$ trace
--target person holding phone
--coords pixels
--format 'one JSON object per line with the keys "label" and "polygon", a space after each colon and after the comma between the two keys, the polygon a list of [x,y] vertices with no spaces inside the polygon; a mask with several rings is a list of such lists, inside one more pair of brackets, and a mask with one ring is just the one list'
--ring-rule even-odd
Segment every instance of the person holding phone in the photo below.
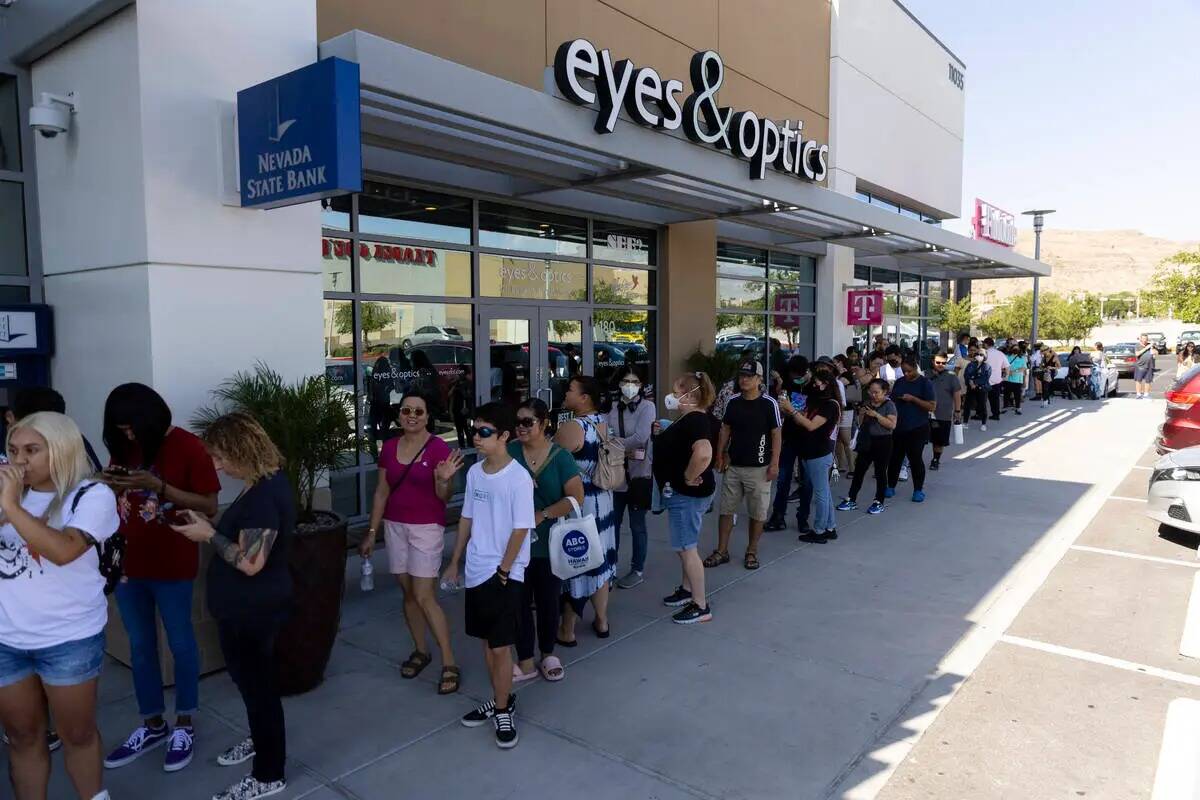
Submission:
{"label": "person holding phone", "polygon": [[[763,529],[768,532],[783,531],[786,527],[786,513],[797,461],[800,457],[801,441],[803,432],[789,412],[781,414],[783,420],[779,461],[779,473],[775,483],[775,490],[771,514]],[[809,362],[804,356],[793,356],[787,364],[787,379],[782,389],[775,392],[781,411],[788,407],[802,412],[807,401],[805,387],[809,380]]]}
{"label": "person holding phone", "polygon": [[[204,444],[194,435],[173,425],[170,409],[156,390],[135,382],[116,387],[108,397],[104,410],[103,439],[112,459],[99,478],[116,492],[121,533],[126,541],[122,579],[113,594],[129,639],[136,702],[143,721],[104,761],[106,768],[121,768],[160,746],[166,746],[163,768],[170,773],[182,769],[192,760],[195,734],[192,717],[199,704],[199,654],[192,622],[193,585],[199,566],[199,547],[170,527],[172,511],[192,509],[205,516],[215,516],[220,482]],[[161,618],[174,661],[176,727],[166,724],[162,674],[159,660],[156,613]]]}
{"label": "person holding phone", "polygon": [[849,494],[836,508],[840,511],[848,511],[857,509],[856,499],[864,480],[867,469],[873,465],[876,484],[875,499],[866,513],[873,515],[883,514],[889,466],[893,444],[893,431],[896,427],[898,415],[897,407],[888,397],[889,385],[886,380],[877,378],[870,381],[867,391],[867,398],[859,409],[859,428],[857,436],[857,457]]}
{"label": "person holding phone", "polygon": [[1149,399],[1154,377],[1156,350],[1145,333],[1139,335],[1138,344],[1135,354],[1136,360],[1134,375],[1136,394],[1136,399]]}
{"label": "person holding phone", "polygon": [[[797,524],[801,540],[822,543],[837,538],[834,510],[830,481],[834,447],[841,416],[841,405],[834,393],[835,378],[833,372],[827,365],[817,364],[806,387],[807,403],[803,409],[796,408],[788,398],[781,398],[780,407],[782,414],[796,425],[800,432],[797,443],[803,471],[799,504],[797,510]],[[813,528],[808,525],[809,513],[815,503]]]}

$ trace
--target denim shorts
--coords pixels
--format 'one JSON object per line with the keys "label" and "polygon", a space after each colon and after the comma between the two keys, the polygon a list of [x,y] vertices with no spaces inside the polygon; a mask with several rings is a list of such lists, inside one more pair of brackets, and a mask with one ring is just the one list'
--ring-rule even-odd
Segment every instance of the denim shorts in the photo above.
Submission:
{"label": "denim shorts", "polygon": [[671,496],[663,499],[663,505],[668,515],[670,544],[673,550],[680,552],[697,547],[703,518],[709,507],[711,497],[692,497],[676,493]]}
{"label": "denim shorts", "polygon": [[0,643],[0,687],[12,685],[21,681],[36,673],[43,683],[52,686],[69,686],[81,684],[98,677],[101,671],[104,655],[105,635],[102,631],[91,637],[67,642],[45,648],[30,650],[16,649]]}

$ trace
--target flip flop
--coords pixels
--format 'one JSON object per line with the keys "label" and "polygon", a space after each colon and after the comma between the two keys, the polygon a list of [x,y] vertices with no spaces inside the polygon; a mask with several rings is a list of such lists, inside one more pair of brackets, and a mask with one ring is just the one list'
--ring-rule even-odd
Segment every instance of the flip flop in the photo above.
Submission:
{"label": "flip flop", "polygon": [[530,673],[524,673],[517,664],[513,664],[513,675],[512,679],[514,684],[518,684],[537,679],[539,675],[538,671],[536,669]]}
{"label": "flip flop", "polygon": [[569,648],[573,648],[578,646],[578,641],[566,641],[560,638],[556,637],[555,641],[558,646]]}
{"label": "flip flop", "polygon": [[611,628],[601,631],[598,627],[597,623],[594,619],[591,626],[598,639],[606,639],[610,637],[611,633]]}
{"label": "flip flop", "polygon": [[561,681],[565,676],[565,671],[561,662],[556,656],[550,655],[544,658],[541,663],[540,668],[542,674],[545,679],[550,682],[554,682]]}

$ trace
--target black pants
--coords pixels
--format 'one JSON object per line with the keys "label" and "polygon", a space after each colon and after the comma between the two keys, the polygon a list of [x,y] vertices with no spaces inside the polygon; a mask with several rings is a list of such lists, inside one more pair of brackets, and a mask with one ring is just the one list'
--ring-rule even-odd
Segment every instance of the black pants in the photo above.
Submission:
{"label": "black pants", "polygon": [[[884,500],[884,492],[887,485],[887,471],[893,445],[891,435],[870,437],[869,448],[864,450],[861,445],[857,449],[851,486],[848,498],[855,501],[863,483],[868,468],[873,466],[876,484],[875,493],[875,500],[881,504]],[[859,436],[867,436],[866,432],[860,431]]]}
{"label": "black pants", "polygon": [[897,484],[903,460],[907,457],[914,491],[923,490],[926,471],[923,455],[924,448],[929,441],[930,431],[928,422],[920,427],[905,431],[895,431],[893,435],[894,440],[888,470],[888,486],[894,489]]}
{"label": "black pants", "polygon": [[553,654],[558,630],[562,588],[562,581],[551,571],[550,558],[531,558],[526,568],[520,608],[518,617],[517,650],[518,660],[533,659],[536,634],[538,648],[543,655]]}
{"label": "black pants", "polygon": [[993,419],[998,419],[1000,414],[1000,408],[1002,385],[997,384],[990,387],[988,394],[988,399],[991,410],[991,415]]}
{"label": "black pants", "polygon": [[1006,398],[1006,405],[1010,406],[1019,411],[1020,409],[1024,388],[1023,384],[1005,381],[1003,385]]}
{"label": "black pants", "polygon": [[219,639],[229,672],[241,695],[246,709],[248,723],[255,748],[252,774],[258,781],[267,782],[285,780],[286,743],[284,713],[275,679],[274,642],[283,623],[282,619],[218,620]]}
{"label": "black pants", "polygon": [[977,420],[981,422],[987,422],[987,391],[981,388],[970,388],[968,390],[966,406],[964,418],[969,419],[973,410]]}

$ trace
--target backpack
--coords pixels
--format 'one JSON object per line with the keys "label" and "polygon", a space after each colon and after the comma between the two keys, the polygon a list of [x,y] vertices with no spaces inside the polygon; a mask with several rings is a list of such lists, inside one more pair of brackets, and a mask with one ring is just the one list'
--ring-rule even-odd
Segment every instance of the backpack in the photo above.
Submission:
{"label": "backpack", "polygon": [[626,484],[626,456],[624,444],[616,439],[609,437],[606,423],[603,434],[597,425],[597,433],[600,439],[598,446],[597,460],[593,478],[593,482],[600,490],[610,491],[622,489]]}
{"label": "backpack", "polygon": [[[125,552],[126,542],[124,534],[118,531],[102,543],[97,542],[94,546],[98,556],[100,573],[105,579],[104,594],[108,595],[112,593],[123,575],[123,557]],[[83,495],[91,488],[98,484],[94,482],[82,486],[76,493],[71,503],[70,513],[74,514]]]}

